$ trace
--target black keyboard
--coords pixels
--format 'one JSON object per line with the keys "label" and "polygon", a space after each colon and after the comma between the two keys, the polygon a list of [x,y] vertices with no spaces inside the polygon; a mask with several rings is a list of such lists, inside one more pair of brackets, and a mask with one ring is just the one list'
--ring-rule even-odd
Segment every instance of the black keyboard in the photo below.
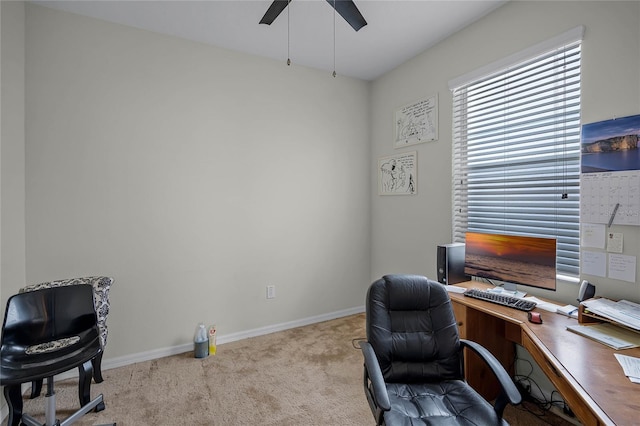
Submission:
{"label": "black keyboard", "polygon": [[466,296],[478,299],[524,311],[531,311],[536,307],[536,303],[532,301],[526,300],[507,295],[475,289],[469,289],[463,293]]}

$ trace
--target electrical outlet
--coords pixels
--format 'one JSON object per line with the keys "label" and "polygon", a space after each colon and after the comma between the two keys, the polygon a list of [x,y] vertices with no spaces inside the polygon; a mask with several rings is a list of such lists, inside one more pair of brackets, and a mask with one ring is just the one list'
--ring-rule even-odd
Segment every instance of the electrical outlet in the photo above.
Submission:
{"label": "electrical outlet", "polygon": [[273,285],[268,285],[266,288],[267,292],[266,295],[267,299],[272,299],[276,297],[275,290],[275,286]]}

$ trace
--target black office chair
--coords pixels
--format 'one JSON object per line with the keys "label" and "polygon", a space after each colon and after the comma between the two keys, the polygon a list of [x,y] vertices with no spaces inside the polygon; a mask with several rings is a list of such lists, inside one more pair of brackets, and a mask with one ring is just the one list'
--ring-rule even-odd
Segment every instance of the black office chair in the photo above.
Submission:
{"label": "black office chair", "polygon": [[[364,360],[364,387],[366,396],[377,425],[507,425],[502,416],[506,403],[520,404],[521,397],[511,378],[496,358],[488,351],[477,343],[460,339],[450,299],[443,285],[421,276],[409,275],[387,275],[373,283],[368,290],[366,301],[366,326],[367,342],[361,343]],[[464,379],[463,351],[465,347],[475,352],[487,363],[498,379],[503,389],[493,406],[478,394]]]}
{"label": "black office chair", "polygon": [[[8,425],[16,426],[20,423],[31,426],[69,425],[91,410],[100,411],[105,408],[102,394],[91,401],[90,396],[90,387],[93,370],[91,361],[102,351],[93,298],[93,290],[91,284],[44,289],[15,295],[8,299],[2,331],[0,353],[0,385],[4,386],[4,395],[9,407]],[[53,376],[78,367],[79,369],[79,398],[81,408],[60,424],[55,417],[55,397]],[[45,379],[47,383],[46,406],[45,405],[46,423],[42,425],[30,416],[22,413],[23,405],[20,384]]]}
{"label": "black office chair", "polygon": [[[102,350],[97,357],[92,360],[93,372],[93,376],[95,383],[101,383],[103,380],[101,364],[108,337],[108,330],[106,322],[110,307],[109,292],[114,280],[110,277],[100,276],[92,276],[51,281],[25,286],[18,291],[20,293],[54,287],[88,284],[92,285],[94,293],[94,304],[97,317],[97,323],[100,335]],[[30,399],[33,399],[39,396],[41,392],[43,381],[39,380],[32,383]]]}

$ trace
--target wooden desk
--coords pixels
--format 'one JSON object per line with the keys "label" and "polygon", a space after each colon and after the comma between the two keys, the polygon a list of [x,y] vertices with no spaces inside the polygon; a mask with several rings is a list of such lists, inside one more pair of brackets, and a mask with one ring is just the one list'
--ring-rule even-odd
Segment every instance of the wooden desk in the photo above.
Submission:
{"label": "wooden desk", "polygon": [[[627,425],[640,424],[640,384],[634,384],[624,375],[621,367],[613,355],[617,352],[631,356],[640,357],[640,348],[616,351],[604,345],[567,330],[565,326],[577,324],[577,320],[537,308],[543,319],[543,324],[528,323],[526,312],[467,297],[457,293],[449,292],[460,329],[461,337],[476,341],[486,346],[513,375],[513,365],[515,358],[515,343],[525,347],[582,423],[586,425]],[[496,397],[497,384],[479,359],[469,355],[466,366],[467,380],[487,398]],[[475,280],[455,285],[470,288],[487,288],[492,287]]]}

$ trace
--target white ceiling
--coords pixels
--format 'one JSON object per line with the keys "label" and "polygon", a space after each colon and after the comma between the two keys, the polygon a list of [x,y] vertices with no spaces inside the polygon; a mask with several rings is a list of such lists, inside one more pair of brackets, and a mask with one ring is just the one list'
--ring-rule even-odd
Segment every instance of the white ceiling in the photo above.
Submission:
{"label": "white ceiling", "polygon": [[[236,51],[262,56],[285,62],[289,54],[293,66],[300,65],[330,72],[334,71],[334,9],[324,0],[293,0],[285,11],[270,26],[258,23],[270,5],[272,0],[196,1],[185,0],[171,1],[129,1],[113,0],[91,1],[70,1],[49,0],[34,2],[45,6],[121,24],[201,42]],[[415,0],[411,1],[391,0],[354,0],[368,24],[356,33],[338,14],[335,18],[335,69],[338,74],[368,80],[375,79],[502,5],[508,0]]]}

